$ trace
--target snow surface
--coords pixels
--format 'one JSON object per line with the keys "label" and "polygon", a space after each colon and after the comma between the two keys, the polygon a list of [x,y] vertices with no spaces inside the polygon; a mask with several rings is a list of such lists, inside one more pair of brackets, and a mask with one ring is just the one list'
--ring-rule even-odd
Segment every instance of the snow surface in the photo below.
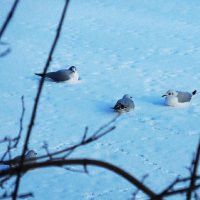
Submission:
{"label": "snow surface", "polygon": [[[43,140],[47,142],[51,151],[58,150],[75,143],[81,139],[86,126],[89,126],[90,135],[101,126],[109,121],[116,115],[110,108],[126,93],[130,94],[133,98],[136,106],[134,111],[123,115],[116,121],[117,129],[99,140],[87,146],[78,149],[71,157],[76,157],[100,159],[114,164],[126,170],[141,180],[144,174],[150,174],[145,183],[155,191],[159,192],[169,184],[179,175],[184,176],[189,175],[186,167],[190,166],[193,151],[195,151],[200,133],[199,125],[200,117],[200,98],[198,94],[194,96],[189,106],[185,108],[172,108],[164,105],[164,99],[160,97],[169,89],[184,91],[200,90],[200,72],[199,68],[200,44],[200,2],[196,0],[191,1],[187,0],[125,0],[103,0],[73,0],[70,4],[60,39],[49,71],[61,69],[72,65],[76,66],[82,79],[79,84],[56,83],[47,81],[43,90],[36,121],[29,146],[41,155],[46,152],[42,149]],[[13,151],[13,156],[20,154],[37,90],[39,79],[33,73],[42,71],[52,43],[64,1],[46,0],[41,1],[27,0],[20,1],[17,11],[4,36],[2,41],[9,43],[12,50],[7,56],[0,58],[0,90],[1,94],[0,103],[0,128],[1,138],[7,135],[13,137],[18,133],[21,108],[20,96],[24,95],[26,108],[23,137],[19,147]],[[24,176],[21,183],[20,192],[34,192],[34,199],[47,200],[68,199],[73,200],[82,199],[87,200],[98,199],[130,199],[132,192],[136,191],[129,183],[111,172],[95,167],[89,167],[89,174],[75,173],[58,168],[51,168],[32,171]],[[0,22],[2,23],[14,0],[1,0],[0,7]],[[1,156],[7,147],[1,144],[0,150]],[[144,195],[139,193],[137,199],[145,199]],[[7,47],[0,45],[0,53]],[[178,196],[170,199],[183,199]]]}

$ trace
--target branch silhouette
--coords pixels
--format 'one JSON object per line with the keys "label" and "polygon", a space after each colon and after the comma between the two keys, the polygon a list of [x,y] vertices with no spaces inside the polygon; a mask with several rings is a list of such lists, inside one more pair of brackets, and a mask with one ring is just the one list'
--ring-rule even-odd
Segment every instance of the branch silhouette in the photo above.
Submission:
{"label": "branch silhouette", "polygon": [[102,161],[98,160],[86,159],[68,159],[66,160],[62,158],[58,159],[56,159],[43,162],[30,164],[26,164],[21,167],[13,168],[8,169],[0,172],[0,177],[7,175],[15,175],[19,169],[20,168],[21,168],[20,171],[22,172],[26,172],[29,170],[31,170],[39,168],[55,166],[74,165],[81,165],[86,166],[90,165],[95,166],[102,167],[114,172],[122,177],[137,187],[146,194],[153,199],[156,197],[156,194],[150,189],[139,181],[134,177],[125,171],[118,167],[109,163]]}
{"label": "branch silhouette", "polygon": [[15,11],[16,11],[17,6],[19,2],[19,0],[15,0],[15,2],[14,2],[12,7],[10,11],[7,16],[7,17],[0,30],[0,41],[7,27],[13,16]]}
{"label": "branch silhouette", "polygon": [[[198,198],[198,194],[194,192],[200,188],[200,182],[199,184],[200,176],[196,173],[198,173],[200,154],[200,140],[192,163],[190,176],[182,179],[177,178],[167,187],[162,192],[158,194],[144,184],[143,180],[138,180],[135,176],[130,174],[126,171],[119,167],[110,163],[99,160],[83,158],[77,159],[69,159],[69,157],[74,151],[80,147],[91,143],[99,139],[112,131],[116,128],[113,124],[119,116],[117,116],[106,124],[102,126],[90,136],[88,132],[90,130],[86,126],[85,131],[80,141],[76,144],[55,152],[50,152],[48,148],[48,144],[43,145],[46,152],[46,154],[41,156],[36,159],[36,162],[30,162],[34,160],[32,159],[25,160],[25,155],[28,149],[28,146],[37,113],[38,106],[44,83],[45,76],[40,79],[40,80],[28,128],[26,135],[22,152],[18,165],[0,171],[0,186],[2,189],[4,185],[11,177],[16,176],[13,194],[8,194],[6,191],[0,198],[1,199],[11,198],[13,199],[31,197],[33,193],[18,194],[19,187],[22,174],[29,172],[30,170],[48,167],[59,167],[75,165],[76,166],[83,166],[84,170],[83,173],[88,173],[88,166],[94,166],[103,168],[111,171],[125,179],[138,189],[134,194],[133,197],[137,195],[138,191],[142,191],[150,200],[161,200],[169,196],[184,194],[186,195],[187,200],[191,200],[193,193],[196,198]],[[0,143],[6,142],[8,143],[6,152],[2,156],[0,163],[11,164],[14,160],[12,159],[11,150],[17,147],[20,140],[23,129],[23,119],[25,110],[24,99],[22,96],[22,112],[20,120],[20,129],[17,137],[12,139],[7,137],[0,141]],[[53,54],[57,45],[61,32],[63,24],[67,11],[70,0],[65,0],[65,2],[57,29],[56,34],[49,52],[43,71],[44,75],[47,72],[51,62]],[[19,0],[15,0],[15,1],[0,31],[0,40],[9,23],[12,18],[18,4]],[[177,184],[190,182],[189,187],[180,187],[176,189]],[[5,161],[5,157],[9,157],[9,160]],[[4,52],[3,57],[8,52]],[[76,172],[78,170],[71,170]],[[70,170],[70,168],[64,168]],[[41,159],[46,159],[45,161]]]}
{"label": "branch silhouette", "polygon": [[191,200],[192,196],[192,190],[195,186],[195,184],[197,173],[199,163],[200,155],[200,140],[199,138],[199,142],[195,157],[192,163],[192,167],[193,169],[191,173],[190,189],[188,191],[187,196],[187,200]]}
{"label": "branch silhouette", "polygon": [[[23,148],[22,153],[22,157],[20,162],[20,166],[23,166],[25,154],[28,148],[28,143],[30,138],[36,115],[40,97],[44,83],[44,81],[45,77],[42,77],[40,81],[33,109],[30,121]],[[64,20],[69,3],[69,0],[66,0],[64,6],[60,20],[58,26],[55,38],[51,47],[50,52],[43,71],[44,75],[46,73],[50,65],[52,58],[52,56],[56,47],[61,31]],[[13,200],[16,200],[19,186],[20,182],[20,170],[21,168],[19,167],[16,179],[16,183],[15,188],[13,194]]]}
{"label": "branch silhouette", "polygon": [[4,139],[0,141],[0,143],[4,143],[7,142],[8,144],[7,149],[4,154],[3,154],[1,158],[0,163],[4,163],[4,160],[7,155],[8,155],[10,160],[11,160],[11,150],[15,148],[17,148],[19,142],[21,138],[21,136],[23,129],[23,120],[25,111],[24,96],[21,97],[22,107],[22,111],[20,119],[20,127],[18,135],[14,138],[5,137]]}

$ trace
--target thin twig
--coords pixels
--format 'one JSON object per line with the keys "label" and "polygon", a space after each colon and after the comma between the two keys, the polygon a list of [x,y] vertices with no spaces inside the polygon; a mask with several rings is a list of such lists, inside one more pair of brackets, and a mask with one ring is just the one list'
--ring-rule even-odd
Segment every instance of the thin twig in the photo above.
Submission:
{"label": "thin twig", "polygon": [[101,131],[107,127],[112,123],[114,122],[119,118],[120,114],[121,113],[118,113],[115,118],[114,118],[109,122],[99,128],[93,135],[95,138],[96,136],[97,135],[101,132]]}
{"label": "thin twig", "polygon": [[88,127],[86,127],[85,130],[82,140],[82,142],[84,142],[87,136],[88,131]]}
{"label": "thin twig", "polygon": [[165,190],[161,192],[159,196],[161,197],[165,196],[165,194],[169,192],[173,189],[176,184],[180,182],[179,178],[178,178],[174,180]]}
{"label": "thin twig", "polygon": [[22,111],[20,119],[20,127],[18,135],[14,138],[5,137],[4,140],[1,140],[0,143],[4,142],[8,142],[7,148],[6,152],[2,155],[1,159],[2,163],[5,163],[4,160],[7,155],[9,156],[9,160],[11,160],[12,156],[11,158],[11,150],[15,148],[17,148],[17,146],[21,137],[21,136],[23,129],[23,121],[25,110],[24,100],[24,96],[21,97],[22,107]]}
{"label": "thin twig", "polygon": [[[140,190],[137,188],[136,190],[132,195],[132,199],[135,200],[137,195]],[[142,183],[144,184],[145,179],[150,175],[146,174],[142,177],[141,182]]]}
{"label": "thin twig", "polygon": [[67,170],[68,171],[82,173],[86,173],[85,169],[83,170],[74,169],[70,167],[61,167]]}
{"label": "thin twig", "polygon": [[51,153],[49,152],[48,145],[46,141],[44,141],[44,143],[42,147],[45,149],[46,153],[50,160],[51,159],[52,159]]}
{"label": "thin twig", "polygon": [[196,151],[196,155],[194,159],[193,166],[192,174],[191,174],[190,189],[188,191],[187,196],[187,200],[191,200],[192,194],[193,189],[192,191],[192,189],[195,185],[196,178],[198,166],[199,165],[200,153],[200,138],[199,141],[198,146]]}
{"label": "thin twig", "polygon": [[[165,195],[165,194],[169,193],[174,190],[174,188],[173,190],[174,186],[180,183],[182,183],[187,182],[191,180],[191,177],[186,177],[188,178],[180,178],[182,179],[179,178],[175,179],[168,187],[159,194],[160,197],[164,197]],[[200,180],[200,176],[196,176],[195,178],[196,180]]]}
{"label": "thin twig", "polygon": [[164,196],[164,197],[176,195],[179,195],[183,193],[187,193],[190,188],[193,192],[194,191],[200,188],[200,184],[196,184],[198,185],[193,186],[193,188],[188,187],[182,188],[175,190],[167,192]]}
{"label": "thin twig", "polygon": [[[92,134],[90,137],[86,138],[84,138],[86,136],[84,136],[83,135],[84,141],[83,140],[83,139],[78,143],[72,146],[66,148],[59,151],[58,151],[51,153],[51,155],[52,157],[56,155],[60,155],[60,154],[69,152],[73,151],[77,148],[81,146],[83,146],[95,141],[99,139],[105,135],[109,133],[115,129],[116,128],[115,126],[107,127],[113,124],[111,123],[114,123],[119,116],[118,114],[116,117],[115,117],[110,121],[105,125],[107,126],[101,126],[105,128],[103,129],[101,128],[101,130],[102,132],[99,131],[99,129]],[[48,158],[48,156],[47,155],[43,155],[39,157],[37,157],[37,161],[43,159]],[[97,131],[98,131],[99,135],[97,135]],[[104,130],[106,128],[108,129]],[[85,135],[85,131],[84,134]],[[69,154],[71,154],[70,152]],[[31,159],[30,160],[31,162]]]}
{"label": "thin twig", "polygon": [[[49,153],[46,154],[36,158],[37,161],[43,159],[49,159],[49,155],[53,159],[54,156],[59,155],[65,153],[67,153],[61,158],[63,159],[67,157],[76,149],[80,147],[91,143],[99,139],[105,135],[109,133],[115,129],[115,126],[112,126],[110,125],[112,125],[119,116],[118,114],[117,117],[116,117],[110,121],[109,120],[109,125],[110,127],[108,127],[108,123],[103,127],[106,128],[107,126],[107,129],[105,130],[101,129],[102,132],[99,132],[99,135],[96,134],[97,131],[93,132],[95,133],[93,134],[87,138],[86,137],[86,136],[83,136],[84,140],[83,139],[78,143],[74,145],[63,149],[59,151],[53,152],[51,154]],[[7,164],[13,163],[14,160],[9,160],[1,162],[0,163]],[[29,159],[26,160],[31,162],[34,159]],[[84,135],[85,135],[85,131],[86,132],[85,130]],[[44,146],[43,147],[44,149]],[[34,160],[35,162],[35,159]]]}
{"label": "thin twig", "polygon": [[25,110],[24,96],[21,97],[22,107],[22,111],[20,119],[20,127],[18,135],[15,139],[14,137],[15,143],[13,146],[15,148],[17,148],[17,146],[21,137],[21,136],[23,129],[23,122]]}
{"label": "thin twig", "polygon": [[4,183],[8,181],[10,178],[11,180],[11,176],[7,175],[9,176],[4,177],[6,178],[0,179],[0,186],[3,190],[4,186]]}
{"label": "thin twig", "polygon": [[[25,154],[28,148],[28,143],[31,135],[32,129],[34,125],[36,115],[39,102],[44,82],[44,78],[46,77],[42,77],[40,81],[33,109],[29,125],[24,144],[22,153],[22,157],[19,166],[20,166],[17,175],[15,188],[13,194],[13,200],[16,200],[19,186],[20,182],[20,168],[23,166]],[[52,58],[52,56],[56,47],[61,31],[65,16],[68,7],[69,1],[70,0],[66,0],[65,3],[59,23],[54,41],[53,42],[49,55],[43,71],[43,72],[45,75],[50,65]]]}
{"label": "thin twig", "polygon": [[5,31],[8,25],[12,18],[14,13],[16,10],[17,6],[19,2],[19,0],[15,0],[15,1],[9,13],[8,14],[6,19],[0,30],[0,39],[1,41],[1,37],[3,36],[3,34]]}

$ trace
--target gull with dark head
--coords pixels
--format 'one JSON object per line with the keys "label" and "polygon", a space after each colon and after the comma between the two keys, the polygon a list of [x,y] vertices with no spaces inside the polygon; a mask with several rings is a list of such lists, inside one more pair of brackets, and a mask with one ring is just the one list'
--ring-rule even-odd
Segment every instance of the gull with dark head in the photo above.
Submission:
{"label": "gull with dark head", "polygon": [[41,73],[35,73],[35,75],[36,75],[50,79],[56,82],[68,81],[72,82],[74,81],[78,81],[79,77],[77,70],[75,66],[71,66],[71,67],[68,68],[70,69],[64,69],[53,72],[49,72],[45,74]]}

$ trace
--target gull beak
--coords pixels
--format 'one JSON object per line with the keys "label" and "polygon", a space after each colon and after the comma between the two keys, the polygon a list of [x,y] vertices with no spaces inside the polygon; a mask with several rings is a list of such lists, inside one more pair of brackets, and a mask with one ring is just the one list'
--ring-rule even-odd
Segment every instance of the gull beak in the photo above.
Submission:
{"label": "gull beak", "polygon": [[161,96],[163,97],[168,96],[165,94],[163,95]]}

